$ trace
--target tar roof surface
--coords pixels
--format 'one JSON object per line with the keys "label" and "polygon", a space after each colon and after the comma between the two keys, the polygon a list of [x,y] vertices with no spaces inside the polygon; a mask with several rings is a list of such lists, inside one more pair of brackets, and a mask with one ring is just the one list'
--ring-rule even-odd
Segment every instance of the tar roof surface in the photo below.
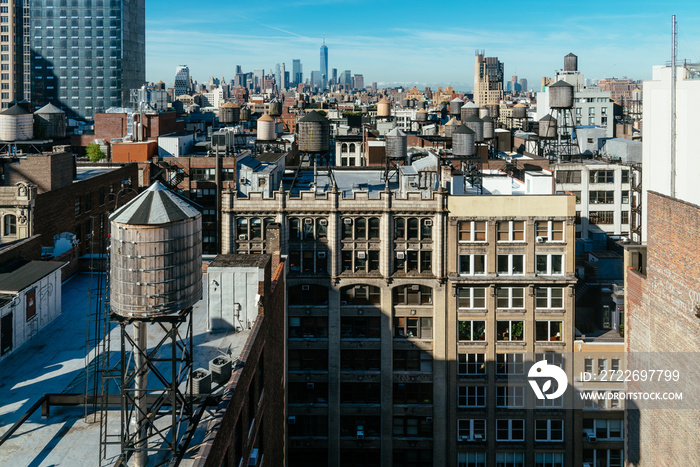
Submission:
{"label": "tar roof surface", "polygon": [[66,264],[65,262],[45,261],[16,261],[4,266],[0,271],[0,292],[18,292],[30,286]]}

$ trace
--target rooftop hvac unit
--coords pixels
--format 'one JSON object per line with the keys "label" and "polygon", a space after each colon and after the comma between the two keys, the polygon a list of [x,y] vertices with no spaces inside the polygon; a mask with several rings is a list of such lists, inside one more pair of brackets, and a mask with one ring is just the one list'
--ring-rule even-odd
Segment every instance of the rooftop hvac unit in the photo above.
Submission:
{"label": "rooftop hvac unit", "polygon": [[344,218],[346,219],[343,219],[343,223],[346,225],[352,225],[352,219],[348,218]]}
{"label": "rooftop hvac unit", "polygon": [[540,243],[545,243],[547,241],[547,237],[542,236],[538,236],[536,239],[537,242]]}
{"label": "rooftop hvac unit", "polygon": [[405,257],[405,253],[403,252],[396,252],[396,258],[400,260],[403,260]]}
{"label": "rooftop hvac unit", "polygon": [[313,223],[313,219],[307,218],[303,220],[306,225],[312,225]]}
{"label": "rooftop hvac unit", "polygon": [[328,220],[326,219],[320,219],[319,222],[319,224],[323,226],[327,226],[328,224]]}
{"label": "rooftop hvac unit", "polygon": [[247,240],[247,235],[245,234],[240,234],[238,237],[238,239],[243,241]]}

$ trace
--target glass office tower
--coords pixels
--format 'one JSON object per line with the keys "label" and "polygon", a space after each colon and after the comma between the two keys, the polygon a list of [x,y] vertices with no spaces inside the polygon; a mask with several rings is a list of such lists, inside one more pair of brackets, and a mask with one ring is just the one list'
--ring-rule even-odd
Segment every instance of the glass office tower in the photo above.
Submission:
{"label": "glass office tower", "polygon": [[36,109],[50,102],[66,111],[68,117],[91,120],[95,114],[109,108],[129,105],[129,89],[139,88],[145,81],[145,0],[32,0],[31,9],[32,103]]}

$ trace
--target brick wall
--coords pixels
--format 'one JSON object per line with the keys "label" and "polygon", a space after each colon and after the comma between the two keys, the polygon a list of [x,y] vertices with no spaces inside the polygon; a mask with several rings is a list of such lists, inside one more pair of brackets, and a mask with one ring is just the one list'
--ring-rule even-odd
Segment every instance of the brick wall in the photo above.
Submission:
{"label": "brick wall", "polygon": [[[79,242],[78,251],[80,256],[91,252],[100,253],[100,241],[108,228],[107,214],[115,208],[115,195],[109,196],[110,189],[117,194],[121,189],[121,182],[125,179],[130,179],[136,182],[138,173],[136,164],[130,164],[106,173],[73,183],[66,187],[37,195],[34,211],[34,234],[41,234],[41,246],[53,246],[53,236],[65,232],[77,233]],[[119,207],[136,195],[135,191],[130,191],[119,196]],[[100,188],[105,188],[105,204],[101,204],[99,197]],[[80,213],[75,215],[76,197],[80,197]],[[100,215],[104,216],[104,231],[100,230]],[[94,235],[87,236],[94,225]],[[87,198],[90,198],[90,208],[88,211]],[[104,240],[102,247],[107,246]]]}
{"label": "brick wall", "polygon": [[55,152],[57,153],[34,154],[28,155],[17,162],[5,165],[5,186],[12,186],[19,182],[26,182],[37,186],[37,191],[39,194],[64,187],[71,184],[75,174],[75,160],[72,154],[67,152]]}
{"label": "brick wall", "polygon": [[[700,245],[700,207],[649,191],[646,226],[648,230],[646,278],[634,270],[627,270],[627,326],[625,333],[629,352],[655,352],[655,365],[668,369],[679,366],[678,358],[670,352],[696,352],[700,346],[700,320],[696,315],[700,302],[700,271],[699,265]],[[627,425],[626,439],[627,449],[626,464],[632,466],[687,465],[700,465],[700,440],[697,430],[700,408],[693,410],[636,410],[632,404],[628,404],[626,417]]]}
{"label": "brick wall", "polygon": [[34,235],[34,236],[17,241],[12,244],[3,244],[0,253],[0,265],[5,264],[17,258],[23,258],[27,260],[41,260],[41,250],[40,235]]}

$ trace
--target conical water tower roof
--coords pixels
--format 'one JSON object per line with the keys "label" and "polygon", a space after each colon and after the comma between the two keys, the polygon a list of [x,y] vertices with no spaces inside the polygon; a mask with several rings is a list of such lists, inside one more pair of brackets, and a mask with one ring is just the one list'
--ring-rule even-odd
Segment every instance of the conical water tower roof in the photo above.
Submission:
{"label": "conical water tower roof", "polygon": [[397,127],[395,127],[387,133],[386,136],[398,136],[403,137],[407,135],[401,130]]}
{"label": "conical water tower roof", "polygon": [[43,107],[39,109],[34,113],[38,114],[64,114],[65,112],[51,103],[48,103]]}
{"label": "conical water tower roof", "polygon": [[465,125],[460,125],[460,126],[456,128],[453,132],[453,136],[456,134],[475,134],[473,133],[475,132]]}
{"label": "conical water tower roof", "polygon": [[180,196],[167,188],[159,182],[156,182],[145,191],[116,211],[110,216],[110,220],[121,224],[144,225],[160,225],[196,217],[200,212],[192,202]]}

